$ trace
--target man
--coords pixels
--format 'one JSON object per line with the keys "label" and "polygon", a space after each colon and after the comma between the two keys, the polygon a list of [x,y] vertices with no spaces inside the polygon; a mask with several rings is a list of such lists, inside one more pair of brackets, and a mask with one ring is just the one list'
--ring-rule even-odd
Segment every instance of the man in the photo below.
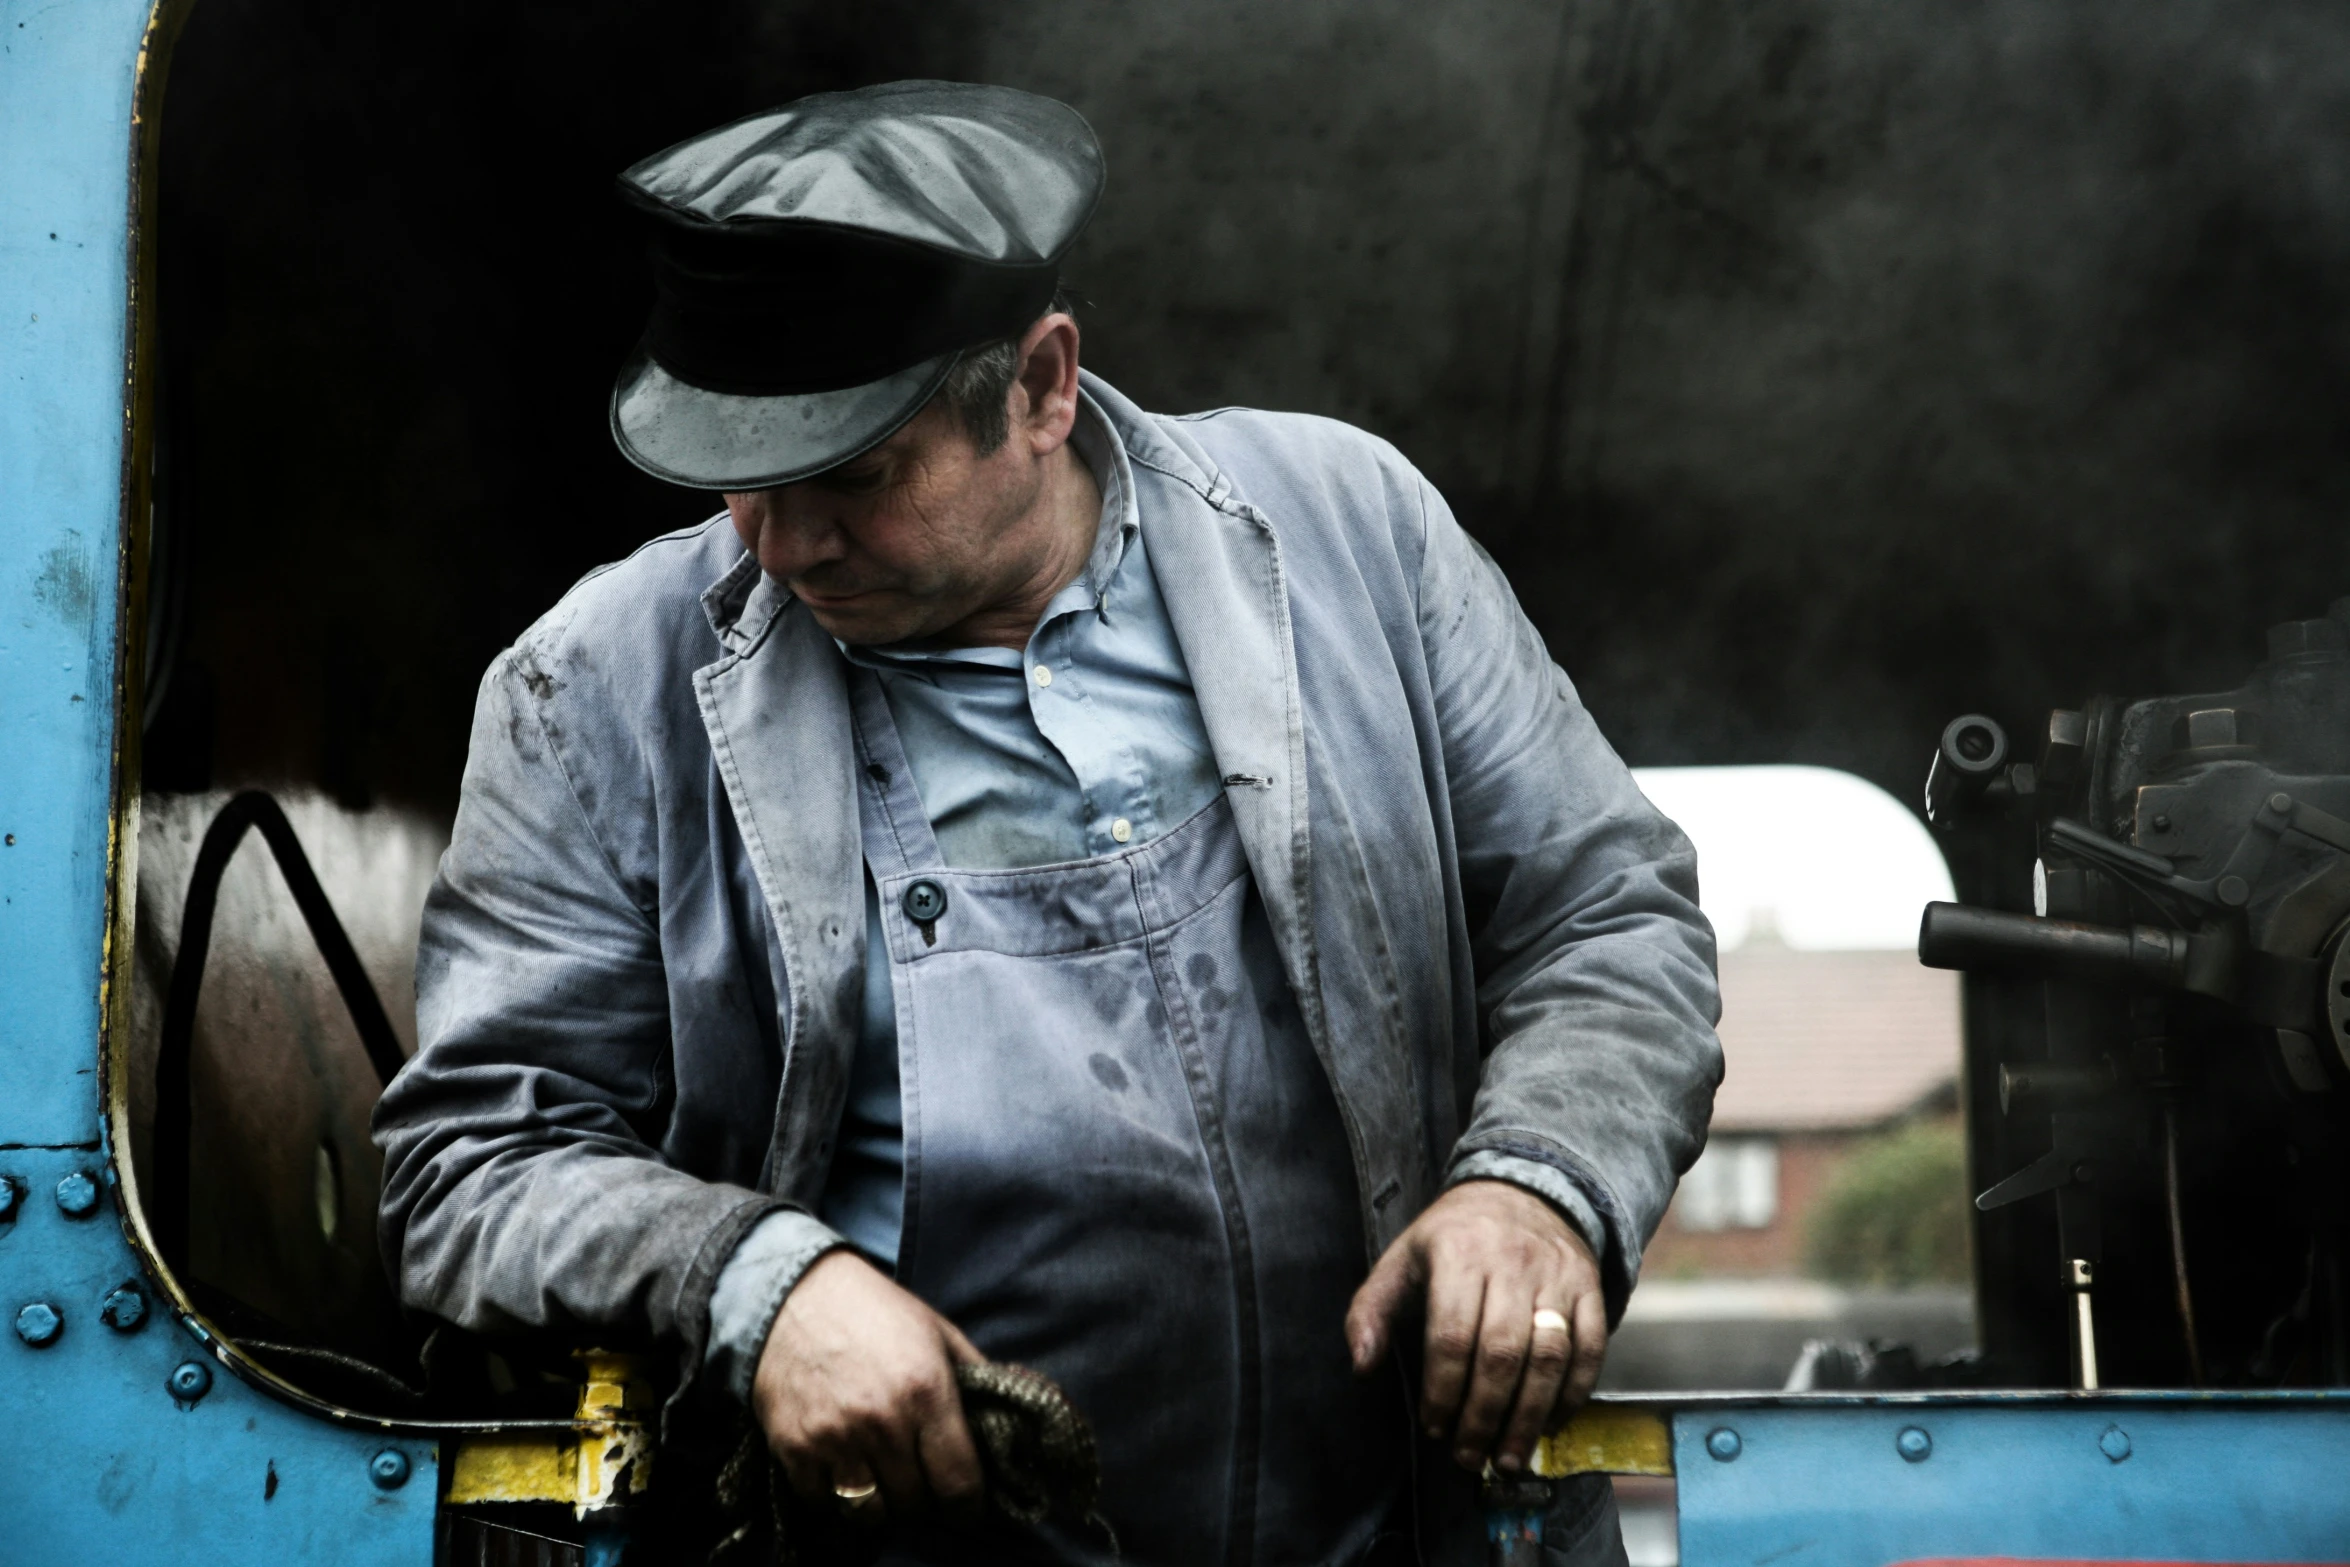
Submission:
{"label": "man", "polygon": [[[727,513],[588,577],[492,667],[484,683],[456,830],[427,909],[418,973],[421,1050],[381,1103],[385,1247],[412,1304],[479,1329],[630,1333],[678,1349],[677,1416],[747,1404],[796,1489],[891,1531],[905,1560],[1105,1559],[1106,1543],[1068,1530],[975,1546],[952,1523],[981,1485],[953,1366],[985,1357],[1052,1375],[1096,1429],[1106,1518],[1134,1562],[1360,1562],[1481,1560],[1474,1474],[1522,1470],[1539,1434],[1589,1392],[1648,1235],[1700,1143],[1719,1069],[1712,953],[1686,841],[1638,794],[1487,560],[1393,448],[1330,421],[1241,411],[1158,419],[1082,372],[1057,273],[1103,183],[1091,130],[1066,106],[1003,89],[904,83],[801,101],[658,153],[622,177],[654,233],[657,307],[613,398],[614,437],[642,468],[725,496]],[[1610,1493],[1595,1479],[1563,1487],[1547,1541],[1565,1560],[1621,1559]]]}

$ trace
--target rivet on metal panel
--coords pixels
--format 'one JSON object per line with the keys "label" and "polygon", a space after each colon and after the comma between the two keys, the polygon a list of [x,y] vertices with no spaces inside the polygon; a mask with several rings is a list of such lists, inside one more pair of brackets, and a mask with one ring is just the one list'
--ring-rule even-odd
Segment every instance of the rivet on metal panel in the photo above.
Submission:
{"label": "rivet on metal panel", "polygon": [[398,1489],[406,1484],[411,1475],[411,1463],[405,1452],[395,1448],[379,1450],[370,1460],[369,1469],[370,1478],[379,1489],[386,1490]]}
{"label": "rivet on metal panel", "polygon": [[1933,1443],[1929,1433],[1922,1428],[1913,1426],[1903,1428],[1897,1435],[1895,1444],[1897,1452],[1905,1461],[1915,1464],[1923,1461],[1931,1455]]}
{"label": "rivet on metal panel", "polygon": [[1742,1441],[1737,1432],[1724,1426],[1709,1432],[1705,1440],[1706,1449],[1713,1458],[1721,1462],[1734,1461],[1742,1451]]}
{"label": "rivet on metal panel", "polygon": [[174,1368],[167,1378],[167,1388],[173,1398],[184,1408],[191,1407],[206,1396],[212,1387],[213,1375],[209,1367],[201,1361],[189,1360]]}
{"label": "rivet on metal panel", "polygon": [[14,1177],[0,1176],[0,1220],[9,1220],[15,1217],[21,1195],[20,1185]]}
{"label": "rivet on metal panel", "polygon": [[102,1301],[99,1315],[105,1324],[119,1332],[130,1333],[143,1325],[147,1315],[147,1301],[142,1289],[134,1283],[125,1283],[110,1291]]}
{"label": "rivet on metal panel", "polygon": [[58,1338],[63,1328],[63,1317],[56,1307],[46,1302],[35,1301],[22,1307],[15,1319],[15,1332],[27,1345],[38,1348],[46,1346]]}
{"label": "rivet on metal panel", "polygon": [[2098,1446],[2111,1463],[2118,1464],[2129,1458],[2133,1450],[2131,1441],[2127,1433],[2117,1426],[2108,1426],[2099,1438]]}
{"label": "rivet on metal panel", "polygon": [[95,1183],[87,1173],[76,1170],[62,1178],[55,1187],[55,1198],[58,1206],[67,1216],[82,1217],[94,1211],[98,1203],[98,1191]]}

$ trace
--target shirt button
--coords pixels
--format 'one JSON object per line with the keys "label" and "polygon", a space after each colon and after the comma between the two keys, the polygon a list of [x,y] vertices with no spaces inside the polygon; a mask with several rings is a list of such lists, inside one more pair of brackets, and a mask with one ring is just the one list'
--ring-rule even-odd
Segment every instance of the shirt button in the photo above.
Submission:
{"label": "shirt button", "polygon": [[912,882],[905,890],[902,899],[902,906],[908,918],[918,924],[926,925],[938,919],[947,907],[947,892],[937,883],[926,878]]}
{"label": "shirt button", "polygon": [[1111,835],[1116,842],[1124,844],[1132,840],[1133,830],[1130,821],[1124,818],[1118,818],[1111,824]]}
{"label": "shirt button", "polygon": [[1033,671],[1034,682],[1041,688],[1051,686],[1053,676],[1049,666],[1038,664]]}

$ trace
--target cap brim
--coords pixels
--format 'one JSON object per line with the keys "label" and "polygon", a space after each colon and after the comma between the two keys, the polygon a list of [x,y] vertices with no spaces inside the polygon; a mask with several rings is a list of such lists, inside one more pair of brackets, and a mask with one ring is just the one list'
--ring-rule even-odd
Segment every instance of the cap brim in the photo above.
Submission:
{"label": "cap brim", "polygon": [[642,470],[671,483],[706,490],[745,491],[793,483],[851,459],[889,436],[920,410],[943,382],[960,355],[951,352],[869,383],[835,392],[755,397],[707,390],[677,379],[639,348],[621,372],[610,401],[610,431],[623,454]]}

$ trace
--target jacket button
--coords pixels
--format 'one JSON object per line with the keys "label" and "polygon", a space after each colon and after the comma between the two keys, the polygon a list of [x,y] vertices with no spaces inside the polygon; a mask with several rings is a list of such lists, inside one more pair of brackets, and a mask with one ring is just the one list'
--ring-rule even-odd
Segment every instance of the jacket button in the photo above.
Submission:
{"label": "jacket button", "polygon": [[924,879],[911,883],[903,893],[902,906],[908,918],[918,924],[926,925],[938,919],[943,913],[947,905],[946,891],[936,882]]}

